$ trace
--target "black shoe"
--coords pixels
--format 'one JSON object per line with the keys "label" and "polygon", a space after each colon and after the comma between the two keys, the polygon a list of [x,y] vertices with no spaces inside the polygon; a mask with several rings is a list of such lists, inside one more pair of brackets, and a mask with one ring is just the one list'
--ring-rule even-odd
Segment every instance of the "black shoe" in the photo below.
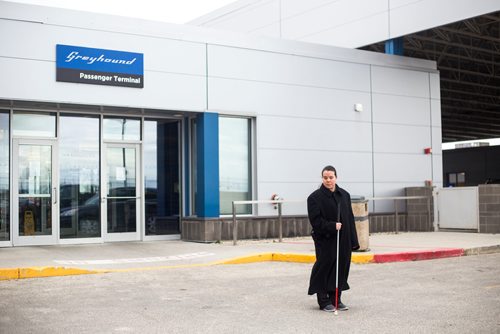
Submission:
{"label": "black shoe", "polygon": [[339,302],[338,305],[338,310],[343,311],[345,311],[349,309],[349,307],[341,302]]}
{"label": "black shoe", "polygon": [[321,308],[320,309],[326,312],[333,312],[335,311],[335,307],[331,304],[326,305],[325,307]]}

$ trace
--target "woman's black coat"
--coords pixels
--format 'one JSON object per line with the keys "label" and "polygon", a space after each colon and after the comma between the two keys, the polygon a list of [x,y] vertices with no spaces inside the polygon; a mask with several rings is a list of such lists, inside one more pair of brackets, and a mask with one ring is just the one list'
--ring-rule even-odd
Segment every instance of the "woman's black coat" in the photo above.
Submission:
{"label": "woman's black coat", "polygon": [[334,193],[322,185],[319,189],[313,192],[308,198],[307,203],[309,220],[313,228],[312,235],[315,245],[316,257],[316,261],[312,269],[308,294],[311,295],[319,292],[326,293],[335,291],[336,263],[336,248],[337,238],[336,223],[338,219],[338,204],[340,201],[340,221],[342,225],[340,232],[339,257],[339,289],[340,291],[349,289],[348,281],[352,250],[359,249],[359,246],[349,192],[337,186]]}

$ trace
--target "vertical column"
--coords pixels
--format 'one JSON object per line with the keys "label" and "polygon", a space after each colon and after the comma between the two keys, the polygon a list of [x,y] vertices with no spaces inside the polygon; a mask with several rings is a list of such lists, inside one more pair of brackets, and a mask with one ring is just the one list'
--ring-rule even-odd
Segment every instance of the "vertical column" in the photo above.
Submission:
{"label": "vertical column", "polygon": [[184,117],[184,151],[183,155],[184,159],[184,174],[183,178],[185,183],[183,189],[185,189],[184,194],[184,211],[183,215],[188,217],[191,213],[191,186],[190,184],[192,175],[191,171],[194,166],[190,165],[191,161],[190,149],[190,145],[192,146],[194,145],[190,142],[190,138],[192,138],[191,134],[189,131],[190,124],[189,123],[190,121],[188,117]]}
{"label": "vertical column", "polygon": [[219,217],[220,207],[219,178],[219,155],[218,124],[218,114],[206,112],[197,116],[196,136],[197,140],[197,177],[196,212],[198,217]]}
{"label": "vertical column", "polygon": [[388,54],[399,55],[403,56],[403,37],[398,37],[400,38],[391,39],[386,41],[385,44],[385,53]]}

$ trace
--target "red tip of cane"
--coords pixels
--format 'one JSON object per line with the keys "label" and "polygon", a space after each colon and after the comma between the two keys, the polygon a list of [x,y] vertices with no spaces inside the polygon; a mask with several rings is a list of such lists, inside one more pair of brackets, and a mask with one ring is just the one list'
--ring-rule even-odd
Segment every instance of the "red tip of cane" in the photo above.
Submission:
{"label": "red tip of cane", "polygon": [[338,308],[338,288],[336,288],[336,292],[335,303],[335,307],[337,311]]}

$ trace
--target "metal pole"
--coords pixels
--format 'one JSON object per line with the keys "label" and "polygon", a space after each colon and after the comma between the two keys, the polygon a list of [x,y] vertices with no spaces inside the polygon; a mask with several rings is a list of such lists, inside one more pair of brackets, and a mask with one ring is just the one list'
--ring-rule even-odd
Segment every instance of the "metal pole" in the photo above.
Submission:
{"label": "metal pole", "polygon": [[236,215],[235,204],[233,200],[232,205],[233,223],[233,245],[236,245],[237,243],[237,228]]}
{"label": "metal pole", "polygon": [[398,210],[397,199],[394,199],[395,215],[395,220],[396,234],[400,233],[399,232],[399,227]]}
{"label": "metal pole", "polygon": [[279,242],[282,242],[282,234],[283,230],[282,221],[282,202],[278,203],[278,214],[279,232]]}
{"label": "metal pole", "polygon": [[431,223],[431,207],[430,202],[431,198],[430,195],[427,199],[427,204],[428,218],[428,222],[430,226]]}
{"label": "metal pole", "polygon": [[409,216],[410,216],[408,208],[410,204],[411,199],[407,199],[405,200],[406,208],[406,221],[407,231],[409,234],[410,230],[410,221]]}

